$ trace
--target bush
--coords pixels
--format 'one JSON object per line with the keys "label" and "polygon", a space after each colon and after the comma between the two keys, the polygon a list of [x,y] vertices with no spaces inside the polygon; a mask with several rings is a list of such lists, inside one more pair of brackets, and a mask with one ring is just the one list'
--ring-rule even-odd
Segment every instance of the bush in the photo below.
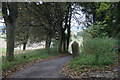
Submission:
{"label": "bush", "polygon": [[95,58],[96,62],[97,65],[99,61],[100,64],[110,64],[108,63],[112,64],[113,61],[111,60],[114,58],[114,54],[116,53],[114,49],[117,41],[115,39],[106,37],[102,37],[104,38],[91,38],[84,40],[82,47],[82,53],[87,54],[93,54]]}

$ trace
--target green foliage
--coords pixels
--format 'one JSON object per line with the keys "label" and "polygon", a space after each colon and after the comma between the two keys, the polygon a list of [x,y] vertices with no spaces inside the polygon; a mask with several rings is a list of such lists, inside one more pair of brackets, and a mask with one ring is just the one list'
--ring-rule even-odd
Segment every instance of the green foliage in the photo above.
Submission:
{"label": "green foliage", "polygon": [[[90,25],[92,26],[87,27],[85,31],[86,33],[87,31],[86,35],[84,32],[83,34],[83,38],[84,36],[87,37],[97,37],[106,36],[107,34],[108,33],[104,31],[104,30],[107,25],[107,24],[104,23],[107,21],[99,22],[101,21],[97,21],[94,23]],[[88,35],[87,36],[87,34],[88,34]]]}
{"label": "green foliage", "polygon": [[24,53],[18,54],[17,54],[13,57],[15,58],[14,61],[9,62],[7,61],[6,61],[5,57],[2,57],[2,69],[5,70],[9,69],[13,66],[26,62],[33,60],[39,59],[39,58],[43,59],[57,54],[56,50],[55,49],[51,49],[51,53],[53,54],[48,54],[45,49],[37,49],[39,50],[35,50]]}
{"label": "green foliage", "polygon": [[58,43],[60,43],[56,40],[51,41],[53,42],[52,45],[53,48],[57,48],[58,47]]}
{"label": "green foliage", "polygon": [[[101,53],[99,54],[112,53],[115,52],[111,50],[114,49],[114,48],[116,44],[117,40],[116,40],[112,38],[106,37],[102,37],[104,38],[89,38],[84,40],[82,47],[83,53],[92,54]],[[112,51],[112,52],[111,53],[111,51]]]}
{"label": "green foliage", "polygon": [[95,6],[97,7],[96,12],[98,17],[101,17],[103,14],[100,14],[105,12],[107,13],[103,15],[105,16],[105,20],[110,19],[109,14],[108,8],[109,9],[111,5],[106,3],[98,3],[100,4]]}
{"label": "green foliage", "polygon": [[[114,55],[116,52],[114,48],[115,48],[117,42],[118,41],[112,38],[104,37],[102,38],[91,38],[84,40],[82,47],[82,52],[85,54],[93,54],[95,56],[96,60],[96,62],[100,62],[99,61],[101,62],[102,61],[106,63],[104,64],[109,64],[110,61],[110,64],[112,60],[109,59],[113,59]],[[100,63],[102,64],[104,63]]]}
{"label": "green foliage", "polygon": [[[89,29],[89,26],[91,30],[92,29],[90,25],[94,22],[99,21],[106,21],[105,24],[107,24],[105,28],[104,26],[104,29],[100,30],[99,29],[95,29],[91,32],[90,30],[91,33],[88,32],[87,35],[88,37],[90,33],[90,36],[96,35],[94,36],[95,38],[97,34],[97,38],[98,36],[107,35],[111,37],[119,37],[118,34],[120,34],[119,31],[120,33],[120,14],[119,16],[120,12],[120,3],[113,3],[115,2],[108,3],[104,2],[98,3],[100,2],[91,3],[87,3],[83,2],[85,3],[79,3],[82,8],[82,12],[86,14],[86,23],[87,23],[86,25]],[[99,33],[101,34],[102,32],[102,35],[99,35]],[[91,17],[89,16],[94,15]],[[101,28],[100,26],[99,28]]]}
{"label": "green foliage", "polygon": [[[96,69],[98,67],[103,70],[103,69],[108,68],[108,65],[113,65],[114,64],[114,60],[118,61],[116,60],[118,59],[114,57],[114,59],[111,55],[111,58],[109,55],[109,57],[102,55],[99,57],[99,61],[97,62],[96,63],[96,58],[94,54],[88,54],[80,53],[80,57],[76,58],[77,59],[72,59],[70,63],[69,61],[68,67],[74,70],[81,71],[79,72],[84,72],[84,69],[82,68]],[[113,55],[116,56],[117,56],[117,54]],[[103,59],[105,60],[102,60]]]}

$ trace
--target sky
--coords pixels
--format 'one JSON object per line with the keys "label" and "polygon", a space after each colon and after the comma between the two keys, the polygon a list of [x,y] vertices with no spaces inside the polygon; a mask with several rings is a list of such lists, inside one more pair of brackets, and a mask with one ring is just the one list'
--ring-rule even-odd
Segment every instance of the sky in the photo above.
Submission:
{"label": "sky", "polygon": [[1,22],[5,22],[3,21],[5,20],[1,19],[0,20],[0,26],[2,26],[5,24],[1,23]]}

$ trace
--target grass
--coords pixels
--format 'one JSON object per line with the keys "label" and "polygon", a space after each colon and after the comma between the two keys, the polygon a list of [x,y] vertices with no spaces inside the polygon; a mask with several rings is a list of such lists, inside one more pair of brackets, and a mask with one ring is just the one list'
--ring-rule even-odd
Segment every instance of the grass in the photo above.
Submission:
{"label": "grass", "polygon": [[105,37],[101,38],[92,38],[84,39],[83,43],[80,49],[81,49],[80,52],[80,57],[77,58],[73,60],[69,63],[68,67],[73,69],[76,70],[82,70],[82,68],[98,68],[96,67],[103,68],[108,68],[109,65],[114,65],[114,63],[116,63],[118,59],[119,58],[115,58],[119,55],[116,54],[116,50],[113,50],[117,42],[117,40],[113,38]]}
{"label": "grass", "polygon": [[[116,58],[112,56],[108,57],[109,56],[101,55],[100,54],[99,59],[97,62],[96,57],[94,54],[90,54],[86,55],[87,54],[80,53],[80,57],[79,57],[75,59],[73,59],[69,62],[68,67],[76,71],[80,70],[79,71],[83,70],[83,68],[89,68],[94,69],[98,67],[102,69],[104,69],[108,68],[109,65],[114,65],[114,61],[117,62],[117,58]],[[116,53],[116,55],[114,54],[116,57],[117,55]],[[103,59],[104,57],[104,61]]]}
{"label": "grass", "polygon": [[16,54],[14,57],[14,61],[9,62],[5,60],[5,57],[2,57],[2,70],[6,70],[11,68],[13,66],[26,62],[33,60],[37,60],[39,58],[43,59],[54,55],[57,55],[57,53],[56,49],[51,49],[51,53],[49,54],[48,54],[45,49],[37,49],[39,50],[35,50],[28,52],[20,54]]}

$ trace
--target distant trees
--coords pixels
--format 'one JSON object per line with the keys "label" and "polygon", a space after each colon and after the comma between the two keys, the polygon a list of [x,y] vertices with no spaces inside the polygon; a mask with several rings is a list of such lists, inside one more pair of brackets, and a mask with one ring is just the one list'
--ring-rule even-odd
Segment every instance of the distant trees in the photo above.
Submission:
{"label": "distant trees", "polygon": [[14,3],[7,2],[3,2],[5,3],[2,3],[2,9],[3,17],[5,21],[6,28],[7,42],[7,49],[6,58],[9,62],[10,61],[14,59],[14,42],[15,36],[14,31],[16,24],[16,20],[18,16],[18,14],[17,3],[12,2]]}

